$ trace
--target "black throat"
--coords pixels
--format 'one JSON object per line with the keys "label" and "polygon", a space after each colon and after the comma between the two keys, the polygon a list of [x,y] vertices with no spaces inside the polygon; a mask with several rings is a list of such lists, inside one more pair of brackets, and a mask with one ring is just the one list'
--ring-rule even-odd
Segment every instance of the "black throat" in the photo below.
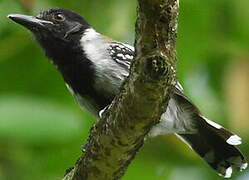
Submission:
{"label": "black throat", "polygon": [[111,103],[112,99],[107,99],[101,94],[95,90],[94,85],[95,69],[94,71],[93,63],[88,59],[81,46],[80,41],[60,42],[50,41],[52,42],[46,41],[45,43],[40,41],[41,44],[44,49],[46,54],[52,62],[56,65],[58,69],[61,73],[65,82],[71,87],[75,95],[79,95],[93,107],[96,108],[92,111],[96,113]]}

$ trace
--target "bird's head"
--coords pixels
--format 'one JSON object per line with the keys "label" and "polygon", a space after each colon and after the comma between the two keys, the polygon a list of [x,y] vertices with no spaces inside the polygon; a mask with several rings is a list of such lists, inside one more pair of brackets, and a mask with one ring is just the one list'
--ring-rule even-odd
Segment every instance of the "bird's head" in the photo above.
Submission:
{"label": "bird's head", "polygon": [[80,46],[80,40],[87,29],[90,29],[91,27],[85,20],[85,19],[78,14],[70,10],[59,8],[53,8],[41,12],[36,16],[30,16],[18,14],[11,14],[7,17],[19,24],[23,26],[32,32],[45,51],[47,56],[57,64],[66,62],[61,59],[69,59],[79,54],[82,49]]}
{"label": "bird's head", "polygon": [[53,41],[62,41],[66,42],[74,40],[82,36],[82,35],[86,29],[90,28],[90,25],[78,14],[72,11],[60,8],[54,8],[52,9],[46,10],[41,12],[36,16],[30,16],[18,14],[12,14],[8,15],[8,18],[23,26],[31,31],[39,41],[45,42],[48,41],[48,42]]}

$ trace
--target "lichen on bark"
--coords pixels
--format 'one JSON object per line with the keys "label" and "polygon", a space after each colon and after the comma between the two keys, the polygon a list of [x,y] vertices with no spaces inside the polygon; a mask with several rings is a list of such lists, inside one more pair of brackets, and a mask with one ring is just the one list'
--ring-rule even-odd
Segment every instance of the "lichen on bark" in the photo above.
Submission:
{"label": "lichen on bark", "polygon": [[120,94],[115,98],[110,106],[103,116],[92,128],[87,143],[84,147],[84,152],[77,162],[75,166],[64,178],[64,180],[116,180],[121,178],[139,150],[143,145],[146,137],[153,125],[158,123],[161,115],[166,109],[170,95],[171,88],[175,83],[175,77],[176,57],[175,48],[177,32],[177,22],[179,5],[177,0],[138,0],[135,46],[136,51],[136,55],[131,65],[130,74],[128,78],[122,87]]}

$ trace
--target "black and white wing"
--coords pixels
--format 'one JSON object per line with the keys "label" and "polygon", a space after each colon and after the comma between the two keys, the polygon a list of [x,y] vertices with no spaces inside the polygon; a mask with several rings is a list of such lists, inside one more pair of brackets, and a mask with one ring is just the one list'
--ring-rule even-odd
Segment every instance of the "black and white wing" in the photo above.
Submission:
{"label": "black and white wing", "polygon": [[109,47],[108,50],[110,55],[113,60],[124,68],[129,69],[130,67],[131,62],[134,57],[134,47],[133,47],[129,45],[116,42],[112,42]]}

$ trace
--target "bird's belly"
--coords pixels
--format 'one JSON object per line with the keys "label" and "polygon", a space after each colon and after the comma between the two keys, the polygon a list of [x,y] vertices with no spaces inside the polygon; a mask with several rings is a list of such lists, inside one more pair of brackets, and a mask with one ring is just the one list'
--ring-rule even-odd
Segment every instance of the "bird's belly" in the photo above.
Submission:
{"label": "bird's belly", "polygon": [[74,92],[70,85],[69,86],[66,82],[66,86],[69,91],[73,96],[77,103],[80,105],[81,109],[87,110],[89,113],[97,117],[98,115],[98,111],[102,108],[99,108],[99,106],[96,101],[92,98],[88,96],[85,95],[85,96],[79,94]]}
{"label": "bird's belly", "polygon": [[180,106],[175,99],[171,98],[169,101],[168,106],[166,110],[161,116],[160,122],[152,128],[149,134],[149,135],[153,137],[154,136],[166,134],[170,133],[189,134],[195,133],[197,129],[196,128],[194,120],[193,120],[191,112],[189,112],[181,107]]}
{"label": "bird's belly", "polygon": [[97,108],[98,106],[94,100],[90,98],[85,96],[85,97],[80,96],[80,95],[75,94],[73,95],[78,104],[80,105],[81,109],[87,110],[90,114],[94,115],[95,117],[99,115],[98,114],[99,109]]}

